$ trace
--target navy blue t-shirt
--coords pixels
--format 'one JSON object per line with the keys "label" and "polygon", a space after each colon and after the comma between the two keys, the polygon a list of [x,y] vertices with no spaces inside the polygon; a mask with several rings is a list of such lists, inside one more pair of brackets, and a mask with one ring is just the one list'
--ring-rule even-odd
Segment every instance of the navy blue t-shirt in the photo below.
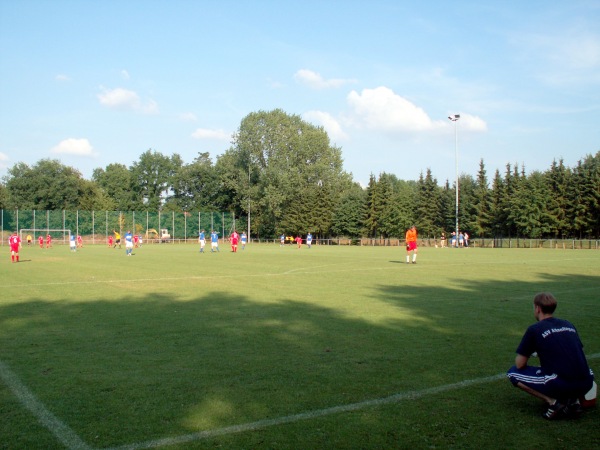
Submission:
{"label": "navy blue t-shirt", "polygon": [[518,354],[528,357],[533,353],[537,352],[541,366],[547,373],[555,373],[561,378],[572,381],[584,380],[590,377],[590,372],[581,341],[574,326],[568,321],[552,317],[535,323],[527,329],[517,349]]}

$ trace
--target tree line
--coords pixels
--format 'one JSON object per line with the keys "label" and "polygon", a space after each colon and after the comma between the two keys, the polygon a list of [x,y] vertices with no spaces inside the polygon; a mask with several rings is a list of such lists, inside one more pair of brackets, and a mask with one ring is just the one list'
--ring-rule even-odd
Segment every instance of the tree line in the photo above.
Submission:
{"label": "tree line", "polygon": [[[231,146],[213,163],[208,153],[200,153],[190,164],[185,164],[179,154],[165,155],[150,148],[128,167],[117,163],[93,170],[92,180],[85,180],[77,169],[62,165],[58,160],[42,159],[32,166],[19,162],[9,169],[0,186],[0,209],[41,210],[78,210],[191,212],[198,211],[228,211],[239,217],[251,215],[251,235],[261,237],[311,232],[316,236],[377,237],[386,238],[401,237],[412,224],[416,225],[421,237],[436,237],[455,229],[456,186],[448,181],[441,187],[429,169],[416,180],[402,180],[390,173],[372,174],[366,189],[353,181],[351,174],[344,171],[341,149],[332,145],[324,129],[305,122],[298,116],[278,110],[252,112],[244,118],[233,137]],[[482,159],[476,176],[462,174],[459,178],[458,226],[474,237],[570,238],[588,239],[600,237],[600,152],[583,157],[573,169],[554,159],[547,171],[525,172],[525,167],[508,163],[503,174],[497,169],[490,182]]]}

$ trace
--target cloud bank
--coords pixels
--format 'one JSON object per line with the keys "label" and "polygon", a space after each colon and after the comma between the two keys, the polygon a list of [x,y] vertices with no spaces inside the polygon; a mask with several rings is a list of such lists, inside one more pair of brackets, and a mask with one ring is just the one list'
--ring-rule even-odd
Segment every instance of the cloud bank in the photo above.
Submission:
{"label": "cloud bank", "polygon": [[112,89],[102,88],[103,92],[97,95],[101,105],[102,105],[108,108],[123,111],[131,111],[146,114],[158,114],[158,105],[154,100],[150,99],[144,102],[140,98],[136,92],[122,88],[118,88]]}
{"label": "cloud bank", "polygon": [[93,148],[88,140],[84,139],[69,138],[62,141],[57,145],[49,151],[53,154],[62,154],[79,156],[90,157],[95,157],[98,155],[93,150]]}

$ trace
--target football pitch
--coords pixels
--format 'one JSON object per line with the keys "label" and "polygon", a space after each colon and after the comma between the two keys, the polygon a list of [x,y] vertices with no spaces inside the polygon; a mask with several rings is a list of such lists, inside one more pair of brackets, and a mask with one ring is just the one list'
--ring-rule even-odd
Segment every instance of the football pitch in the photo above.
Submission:
{"label": "football pitch", "polygon": [[5,449],[168,449],[465,448],[599,448],[598,408],[590,409],[579,420],[548,422],[542,419],[543,404],[512,387],[503,374],[514,362],[516,348],[526,327],[533,322],[533,294],[549,290],[558,298],[557,316],[575,323],[595,374],[600,374],[600,252],[593,250],[519,249],[419,249],[417,264],[406,264],[404,247],[315,246],[311,249],[275,244],[252,244],[234,254],[222,243],[220,253],[199,253],[197,244],[144,245],[127,258],[124,250],[91,245],[72,253],[66,245],[47,249],[24,246],[19,264],[11,264],[7,246],[0,264],[0,448]]}

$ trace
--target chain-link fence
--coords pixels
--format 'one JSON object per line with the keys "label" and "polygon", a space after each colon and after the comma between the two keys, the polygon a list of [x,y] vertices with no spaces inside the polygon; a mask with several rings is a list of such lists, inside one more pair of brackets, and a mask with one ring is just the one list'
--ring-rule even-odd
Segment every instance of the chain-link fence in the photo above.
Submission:
{"label": "chain-link fence", "polygon": [[197,240],[200,231],[217,231],[221,237],[227,237],[235,230],[246,231],[247,219],[228,212],[169,212],[165,213],[142,211],[66,211],[32,210],[0,210],[2,245],[5,245],[9,235],[16,231],[20,233],[22,229],[35,239],[40,235],[50,234],[55,240],[69,242],[68,230],[73,234],[81,236],[85,242],[93,244],[106,242],[107,237],[117,231],[122,235],[129,231],[144,238],[148,242],[184,242],[188,240]]}

